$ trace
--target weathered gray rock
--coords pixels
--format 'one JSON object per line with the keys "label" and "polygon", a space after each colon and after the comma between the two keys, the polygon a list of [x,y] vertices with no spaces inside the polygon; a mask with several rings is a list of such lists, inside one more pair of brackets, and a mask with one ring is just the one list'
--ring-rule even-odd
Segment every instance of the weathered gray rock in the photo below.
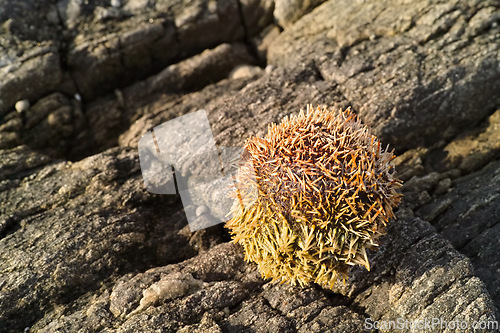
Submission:
{"label": "weathered gray rock", "polygon": [[[126,82],[145,76],[177,59],[195,54],[207,48],[226,42],[242,41],[246,34],[255,34],[270,22],[272,9],[267,2],[251,1],[241,5],[236,0],[200,1],[158,1],[154,2],[142,1],[129,1],[122,8],[134,14],[130,19],[114,19],[118,26],[118,31],[109,31],[109,27],[93,17],[94,29],[92,35],[82,28],[73,40],[68,53],[68,64],[79,90],[85,98],[92,98],[116,88],[116,82],[122,80]],[[246,31],[247,20],[253,30]]]}
{"label": "weathered gray rock", "polygon": [[[369,332],[369,323],[395,320],[422,321],[436,319],[488,325],[473,332],[494,332],[500,303],[498,246],[499,130],[499,43],[498,4],[494,1],[439,2],[435,1],[329,1],[280,30],[274,25],[252,40],[270,22],[275,2],[254,0],[164,1],[129,0],[115,1],[26,1],[0,0],[0,69],[5,75],[0,83],[0,211],[0,331],[71,332]],[[242,249],[231,243],[222,224],[191,233],[178,195],[157,195],[146,192],[140,170],[136,145],[143,134],[160,124],[199,109],[206,109],[217,147],[241,147],[248,136],[265,134],[268,124],[304,108],[309,103],[345,108],[351,106],[385,141],[402,153],[395,159],[405,198],[378,251],[368,253],[372,271],[353,267],[348,280],[327,291],[314,284],[302,288],[263,281],[254,264],[245,262]],[[257,58],[269,67],[241,75],[229,75],[236,66],[256,64]],[[215,191],[204,190],[194,208],[205,207]],[[32,106],[20,113],[14,110],[14,103],[27,98]],[[437,327],[426,331],[453,332],[452,328]],[[198,218],[205,218],[211,211],[200,208]],[[303,7],[290,7],[291,12],[304,14]],[[378,327],[379,332],[395,331],[390,328]]]}
{"label": "weathered gray rock", "polygon": [[[88,105],[86,120],[89,126],[81,131],[78,140],[73,144],[72,156],[82,157],[115,146],[119,135],[122,135],[118,142],[125,142],[134,141],[129,146],[136,148],[138,140],[144,133],[168,119],[202,108],[212,99],[217,99],[223,96],[228,95],[241,88],[242,82],[232,81],[209,87],[206,92],[185,94],[190,98],[183,98],[179,94],[184,91],[193,91],[226,78],[235,67],[242,64],[252,64],[255,60],[248,52],[243,44],[222,44],[193,57],[167,67],[158,73],[121,90],[115,90],[114,95],[109,95]],[[152,119],[160,112],[163,119]]]}
{"label": "weathered gray rock", "polygon": [[[24,207],[13,201],[9,206],[21,208],[22,215],[15,217],[1,243],[11,257],[1,261],[8,267],[15,267],[29,276],[30,270],[20,265],[21,258],[28,254],[41,275],[48,274],[54,277],[44,286],[37,285],[41,294],[23,296],[22,310],[36,318],[43,316],[32,328],[36,331],[57,331],[69,326],[73,330],[92,330],[113,331],[119,319],[119,331],[153,330],[161,327],[173,331],[183,327],[189,328],[210,327],[224,331],[237,331],[246,327],[267,328],[271,331],[325,331],[334,327],[362,332],[366,318],[373,320],[393,320],[397,318],[416,320],[437,316],[451,321],[460,312],[459,320],[492,320],[495,310],[482,282],[474,274],[469,260],[440,237],[428,223],[412,217],[408,210],[391,226],[380,250],[372,255],[372,272],[356,268],[345,286],[340,284],[335,290],[346,298],[339,298],[318,288],[303,290],[299,288],[269,284],[259,278],[254,266],[244,264],[240,248],[229,244],[210,248],[208,253],[178,264],[155,268],[145,273],[119,275],[137,269],[137,263],[122,254],[132,251],[143,268],[146,257],[156,263],[158,254],[177,263],[178,246],[162,251],[160,243],[178,242],[190,250],[186,237],[174,236],[185,221],[182,217],[173,231],[168,226],[160,227],[157,217],[149,224],[155,231],[144,231],[145,214],[159,214],[158,208],[151,212],[149,207],[158,200],[143,192],[138,170],[136,153],[116,149],[72,165],[61,163],[45,167],[3,192],[9,197],[23,197],[13,192],[22,191],[23,183],[30,183],[38,199],[25,200]],[[182,293],[183,297],[149,303],[147,308],[137,312],[145,289],[177,272],[209,284]],[[36,299],[74,299],[71,310],[65,306],[51,311],[48,304],[42,307],[43,313],[34,313],[28,304]],[[57,235],[61,249],[55,253],[48,247],[35,255],[31,251],[40,250],[40,246],[24,247],[17,255],[9,249],[11,245],[28,243],[35,236],[36,244],[53,242],[52,234]],[[107,276],[116,281],[101,290],[89,286]],[[72,229],[57,231],[58,226],[64,228],[64,211],[69,211]],[[7,281],[7,287],[19,298],[21,289],[14,282]],[[49,257],[58,256],[57,266],[36,263]],[[164,228],[164,236],[151,244],[147,238],[157,236],[158,228]],[[8,292],[2,300],[2,310],[12,307]],[[74,277],[83,267],[86,271],[85,283]],[[113,228],[102,228],[108,223],[101,215],[112,216]],[[430,185],[409,182],[414,189],[428,189]],[[53,209],[37,212],[33,219],[33,210],[44,205]],[[120,195],[110,196],[105,188],[114,188]],[[75,207],[83,207],[91,213],[76,213]],[[53,220],[51,231],[43,231],[44,225]],[[121,265],[121,270],[106,274],[106,270]],[[30,151],[17,151],[19,159]],[[72,180],[67,187],[59,187],[61,183],[68,183],[68,176]],[[65,275],[55,274],[59,268],[65,271]],[[247,299],[248,295],[256,292],[259,296]],[[157,249],[141,249],[145,244]],[[2,216],[10,214],[9,209],[2,211]],[[52,194],[54,188],[60,188],[57,195]],[[2,318],[9,317],[9,313],[2,312]],[[35,188],[46,189],[45,195]],[[78,195],[83,187],[86,193]],[[96,234],[95,227],[103,230]],[[84,250],[81,256],[74,254]],[[75,258],[68,262],[65,257]],[[360,307],[366,311],[358,313]],[[10,276],[16,276],[16,269]]]}
{"label": "weathered gray rock", "polygon": [[276,0],[273,14],[276,19],[281,26],[285,28],[291,25],[297,21],[301,17],[309,11],[325,1],[321,0]]}
{"label": "weathered gray rock", "polygon": [[500,288],[497,282],[500,277],[500,262],[496,253],[499,245],[500,231],[499,227],[500,217],[500,164],[497,160],[489,164],[479,171],[453,181],[451,191],[419,209],[417,214],[432,222],[443,237],[451,242],[453,246],[470,258],[476,270],[478,276],[484,281],[498,308],[500,304]]}
{"label": "weathered gray rock", "polygon": [[439,170],[457,168],[466,174],[479,169],[490,161],[497,159],[500,154],[500,110],[498,110],[476,128],[466,131],[442,148],[441,152],[435,153],[433,166]]}
{"label": "weathered gray rock", "polygon": [[329,1],[318,7],[280,35],[268,50],[269,62],[277,66],[296,67],[301,64],[315,68],[325,80],[337,84],[338,89],[365,121],[373,125],[375,131],[384,141],[393,143],[399,151],[437,142],[441,139],[450,139],[463,129],[484,119],[499,104],[500,79],[499,56],[500,26],[498,22],[499,3],[495,1],[455,1],[444,3],[437,1],[425,1],[409,2],[395,0],[362,2],[342,1]]}
{"label": "weathered gray rock", "polygon": [[[35,319],[40,317],[56,303],[64,304],[74,298],[99,287],[100,283],[119,273],[149,267],[154,261],[175,262],[193,254],[194,250],[178,251],[184,246],[190,248],[187,238],[176,233],[184,226],[184,217],[179,214],[177,218],[163,219],[164,223],[158,223],[160,216],[177,215],[179,209],[174,206],[154,204],[154,196],[151,205],[158,205],[155,209],[145,211],[138,208],[148,195],[142,188],[136,151],[117,150],[95,156],[74,164],[63,162],[49,164],[35,154],[22,170],[18,167],[10,184],[1,191],[1,233],[0,270],[3,276],[0,297],[0,321],[2,330],[17,330],[31,325]],[[9,152],[12,160],[5,167],[24,161],[29,155],[29,150]],[[128,189],[117,195],[114,191],[123,186]],[[140,252],[152,254],[147,260]],[[156,217],[142,215],[154,213]],[[153,222],[144,224],[146,220]],[[19,317],[21,311],[24,315]]]}
{"label": "weathered gray rock", "polygon": [[472,274],[472,268],[468,259],[456,251],[447,241],[443,240],[427,222],[404,215],[400,220],[392,225],[382,247],[372,258],[373,270],[355,269],[346,285],[339,284],[335,291],[346,297],[340,297],[314,286],[303,288],[264,282],[258,276],[255,266],[246,264],[243,260],[241,249],[234,245],[225,243],[214,247],[205,253],[181,263],[152,269],[140,274],[127,274],[115,282],[113,286],[95,292],[93,297],[83,296],[76,303],[76,308],[64,310],[66,316],[57,316],[57,310],[50,312],[34,326],[33,330],[48,331],[55,328],[70,327],[77,330],[89,330],[96,319],[86,319],[89,310],[93,317],[99,317],[99,330],[111,329],[111,323],[120,323],[118,331],[125,332],[141,329],[148,331],[163,328],[174,331],[186,325],[185,330],[209,326],[222,331],[236,332],[256,330],[273,332],[308,331],[320,332],[369,331],[364,325],[369,317],[369,322],[395,320],[399,318],[410,321],[440,318],[448,322],[455,320],[470,322],[475,318],[485,322],[494,320],[494,307],[481,281]]}
{"label": "weathered gray rock", "polygon": [[7,50],[11,49],[10,43],[6,42],[3,38],[0,38],[0,45],[2,45],[2,51],[0,51],[0,77],[2,77],[0,84],[0,117],[13,107],[16,102],[22,99],[35,100],[58,88],[62,80],[62,71],[60,61],[60,55],[56,45],[52,42],[32,43],[26,43],[26,49],[22,49],[22,55],[14,54]]}
{"label": "weathered gray rock", "polygon": [[[60,0],[56,5],[48,1],[27,1],[20,4],[14,0],[1,0],[0,7],[5,9],[0,15],[2,26],[0,30],[0,75],[3,79],[0,85],[0,116],[10,110],[19,99],[34,101],[53,91],[63,92],[72,95],[78,92],[85,100],[90,100],[148,76],[174,62],[193,55],[222,43],[242,41],[256,34],[272,21],[273,2],[268,0],[251,0],[239,2],[235,0],[163,1],[127,1],[119,6],[113,6],[107,1],[84,2],[79,0]],[[26,22],[37,22],[32,25]]]}
{"label": "weathered gray rock", "polygon": [[[4,123],[0,125],[0,147],[7,148],[11,148],[21,144],[29,145],[33,149],[44,153],[53,157],[64,157],[68,156],[74,140],[77,135],[81,132],[84,126],[84,120],[81,105],[78,101],[71,99],[60,93],[53,93],[39,100],[35,105],[19,114],[15,110],[5,116]],[[3,135],[11,133],[15,135],[15,139]]]}
{"label": "weathered gray rock", "polygon": [[27,171],[34,170],[39,167],[46,165],[51,161],[48,157],[42,154],[34,152],[25,146],[19,146],[15,148],[7,150],[2,150],[2,158],[0,161],[0,176],[2,180],[15,179],[22,179]]}

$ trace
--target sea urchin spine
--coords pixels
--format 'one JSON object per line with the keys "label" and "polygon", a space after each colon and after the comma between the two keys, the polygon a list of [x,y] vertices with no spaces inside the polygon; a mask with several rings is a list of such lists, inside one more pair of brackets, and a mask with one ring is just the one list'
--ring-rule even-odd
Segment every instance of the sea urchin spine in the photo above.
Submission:
{"label": "sea urchin spine", "polygon": [[271,124],[264,139],[254,137],[246,140],[244,156],[236,177],[233,195],[232,218],[226,224],[235,242],[243,246],[246,260],[256,262],[263,277],[303,285],[314,282],[331,288],[338,278],[346,279],[348,268],[354,265],[361,265],[370,269],[366,249],[376,247],[378,237],[383,234],[389,219],[394,218],[393,208],[399,204],[401,196],[397,191],[402,182],[394,177],[393,153],[381,147],[380,143],[349,109],[337,111],[319,107],[314,109],[308,105],[306,114],[301,110],[298,115],[287,117],[279,125]]}

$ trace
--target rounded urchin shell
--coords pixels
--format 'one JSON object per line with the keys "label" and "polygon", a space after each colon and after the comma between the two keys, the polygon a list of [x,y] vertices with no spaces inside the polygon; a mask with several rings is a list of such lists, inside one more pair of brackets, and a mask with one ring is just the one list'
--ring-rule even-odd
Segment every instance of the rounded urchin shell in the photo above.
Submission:
{"label": "rounded urchin shell", "polygon": [[384,228],[389,220],[394,217],[393,208],[399,204],[401,195],[395,191],[402,185],[394,176],[393,153],[381,148],[380,142],[349,110],[339,111],[322,108],[312,109],[309,105],[305,114],[301,109],[300,114],[286,118],[279,125],[271,124],[264,139],[254,137],[247,140],[243,157],[235,181],[233,196],[232,217],[226,224],[235,242],[243,245],[246,260],[256,262],[263,277],[301,285],[314,282],[331,288],[338,278],[346,279],[348,268],[354,265],[362,265],[369,269],[366,249],[377,245],[377,238],[384,233]]}

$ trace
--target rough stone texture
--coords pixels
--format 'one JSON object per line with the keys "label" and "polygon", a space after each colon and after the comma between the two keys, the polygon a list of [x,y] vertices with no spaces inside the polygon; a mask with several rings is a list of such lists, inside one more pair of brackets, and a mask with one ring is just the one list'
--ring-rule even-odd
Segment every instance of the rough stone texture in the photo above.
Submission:
{"label": "rough stone texture", "polygon": [[[222,44],[213,49],[209,49],[198,55],[167,67],[158,73],[127,87],[122,90],[117,89],[113,94],[97,100],[89,105],[87,111],[87,119],[88,128],[81,131],[73,146],[71,157],[85,156],[116,145],[118,135],[128,129],[144,112],[144,108],[148,109],[147,114],[156,113],[154,109],[159,108],[163,110],[169,109],[165,104],[167,99],[171,104],[180,103],[183,99],[178,93],[202,88],[207,85],[218,81],[228,76],[235,67],[242,64],[252,64],[255,60],[248,52],[243,44]],[[206,101],[198,101],[192,104],[194,108],[207,103]],[[189,112],[184,110],[173,113],[173,117]],[[227,93],[226,88],[219,88],[221,94]],[[148,130],[147,126],[141,122],[142,129]]]}
{"label": "rough stone texture", "polygon": [[19,99],[35,100],[52,91],[58,90],[72,95],[76,93],[89,100],[151,74],[176,61],[222,43],[242,41],[257,33],[272,20],[273,3],[268,0],[227,0],[125,1],[116,7],[104,0],[92,1],[68,0],[52,1],[27,1],[20,3],[16,0],[1,0],[0,5],[0,75],[2,79],[0,86],[0,116],[10,110]]}
{"label": "rough stone texture", "polygon": [[[272,23],[273,1],[241,0],[152,1],[142,0],[84,1],[77,0],[31,1],[0,0],[0,281],[0,332],[9,332],[119,332],[369,332],[366,322],[402,319],[412,321],[438,319],[490,325],[473,331],[470,326],[460,332],[494,332],[500,304],[498,244],[500,207],[500,51],[499,4],[494,1],[328,1],[305,15],[302,3],[289,9],[297,14],[282,31]],[[353,268],[347,281],[327,291],[314,284],[302,288],[263,281],[254,265],[245,262],[240,248],[232,244],[222,224],[191,233],[179,196],[150,194],[144,189],[136,145],[143,134],[161,123],[202,108],[206,109],[218,147],[242,146],[248,136],[265,134],[268,124],[303,108],[309,103],[353,108],[399,155],[395,160],[399,176],[405,181],[403,202],[378,251],[368,253],[372,269]],[[27,99],[30,107],[15,111],[16,102]],[[438,327],[427,331],[452,333],[455,329]],[[207,201],[215,192],[205,191],[200,199]],[[200,217],[208,214],[200,201]],[[278,0],[274,19],[280,21]],[[266,70],[250,66],[267,64]],[[381,326],[380,332],[395,331]]]}
{"label": "rough stone texture", "polygon": [[32,43],[23,50],[21,57],[16,53],[12,52],[14,47],[11,42],[5,42],[5,38],[0,38],[1,51],[8,54],[0,55],[0,76],[2,80],[0,84],[0,115],[12,108],[17,101],[23,99],[37,99],[54,90],[60,85],[62,78],[62,71],[60,61],[60,56],[56,46],[51,42],[45,42],[38,44]]}
{"label": "rough stone texture", "polygon": [[411,2],[394,0],[382,1],[347,1],[329,1],[318,7],[280,35],[269,49],[269,62],[277,66],[295,67],[303,63],[316,68],[325,80],[337,84],[341,93],[366,122],[371,124],[384,141],[392,142],[399,151],[421,145],[434,143],[440,139],[449,139],[471,124],[476,124],[486,117],[499,104],[500,78],[500,45],[499,5],[497,1],[421,1]]}
{"label": "rough stone texture", "polygon": [[453,246],[470,258],[476,270],[477,274],[486,284],[491,295],[496,301],[496,306],[500,307],[500,287],[498,283],[500,276],[500,262],[496,259],[500,233],[500,161],[493,161],[477,172],[455,179],[451,183],[452,188],[446,193],[418,210],[417,214],[432,222],[443,237],[451,242]]}
{"label": "rough stone texture", "polygon": [[308,12],[313,8],[324,2],[324,0],[276,0],[273,14],[279,24],[284,28],[288,27],[297,21],[301,17]]}

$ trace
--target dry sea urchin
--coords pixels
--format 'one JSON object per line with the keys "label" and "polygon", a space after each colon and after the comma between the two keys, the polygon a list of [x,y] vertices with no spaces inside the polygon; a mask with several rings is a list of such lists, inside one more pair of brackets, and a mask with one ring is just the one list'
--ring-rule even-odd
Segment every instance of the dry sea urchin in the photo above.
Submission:
{"label": "dry sea urchin", "polygon": [[402,195],[396,192],[402,182],[394,177],[393,153],[381,148],[380,142],[349,110],[339,111],[308,107],[305,115],[302,109],[298,115],[284,118],[280,125],[271,124],[264,139],[254,137],[247,140],[244,155],[236,177],[233,195],[232,217],[226,225],[233,237],[233,241],[243,246],[246,260],[256,262],[263,278],[270,278],[302,285],[314,282],[331,288],[338,278],[346,279],[348,268],[354,265],[362,265],[369,269],[366,248],[377,246],[377,238],[384,233],[384,228],[389,220],[394,217],[393,208],[399,204]]}

